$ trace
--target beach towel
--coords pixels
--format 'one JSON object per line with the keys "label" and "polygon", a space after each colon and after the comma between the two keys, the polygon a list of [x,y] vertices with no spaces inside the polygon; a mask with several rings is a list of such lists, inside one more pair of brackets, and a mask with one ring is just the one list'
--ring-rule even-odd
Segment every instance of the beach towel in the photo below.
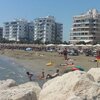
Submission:
{"label": "beach towel", "polygon": [[74,66],[77,68],[82,71],[84,71],[84,69],[80,66]]}

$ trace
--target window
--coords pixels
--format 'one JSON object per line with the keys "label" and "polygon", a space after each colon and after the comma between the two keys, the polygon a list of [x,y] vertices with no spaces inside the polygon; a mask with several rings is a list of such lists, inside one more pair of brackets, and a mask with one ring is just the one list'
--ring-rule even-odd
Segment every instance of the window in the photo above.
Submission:
{"label": "window", "polygon": [[88,33],[85,33],[85,35],[88,35]]}

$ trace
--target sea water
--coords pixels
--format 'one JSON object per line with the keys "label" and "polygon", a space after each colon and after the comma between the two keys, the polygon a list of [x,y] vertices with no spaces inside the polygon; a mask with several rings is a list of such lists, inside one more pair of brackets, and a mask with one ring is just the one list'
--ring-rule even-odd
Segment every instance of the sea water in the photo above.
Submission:
{"label": "sea water", "polygon": [[29,71],[30,72],[31,71],[33,75],[33,81],[38,82],[40,86],[43,84],[43,81],[41,81],[37,79],[35,73],[34,75],[35,72],[30,69],[25,68],[25,67],[20,64],[16,62],[15,61],[13,58],[8,57],[0,55],[0,80],[13,79],[14,80],[19,84],[24,83],[29,81],[28,76],[27,78],[26,72]]}

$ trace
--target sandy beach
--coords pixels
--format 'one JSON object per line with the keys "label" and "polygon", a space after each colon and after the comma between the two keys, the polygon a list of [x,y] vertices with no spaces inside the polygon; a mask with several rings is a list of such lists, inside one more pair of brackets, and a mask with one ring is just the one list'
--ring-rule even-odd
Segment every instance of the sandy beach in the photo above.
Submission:
{"label": "sandy beach", "polygon": [[[37,51],[32,51],[16,50],[6,49],[2,51],[0,51],[1,56],[2,55],[3,55],[14,58],[16,62],[20,63],[22,65],[27,68],[32,69],[30,70],[37,72],[35,73],[40,74],[43,70],[47,73],[52,73],[50,74],[54,73],[57,68],[60,68],[61,72],[62,70],[64,67],[65,66],[61,66],[59,65],[64,64],[67,62],[64,59],[63,55],[59,55],[57,52],[53,52]],[[79,55],[81,56],[67,56],[70,58],[74,60],[75,65],[79,65],[83,67],[86,70],[84,71],[88,71],[90,68],[94,67],[97,67],[97,62],[92,62],[91,60],[95,59],[95,57],[88,57],[84,55]],[[53,65],[51,66],[47,66],[46,64],[51,61],[52,61]],[[100,63],[98,65],[100,68]]]}

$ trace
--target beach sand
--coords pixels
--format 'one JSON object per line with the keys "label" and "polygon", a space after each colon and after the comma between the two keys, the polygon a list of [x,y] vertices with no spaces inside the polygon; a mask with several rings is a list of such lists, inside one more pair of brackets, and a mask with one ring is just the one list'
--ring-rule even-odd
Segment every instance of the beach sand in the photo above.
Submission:
{"label": "beach sand", "polygon": [[[6,49],[2,51],[0,51],[0,54],[10,57],[14,58],[16,62],[18,62],[19,63],[25,67],[30,69],[38,74],[39,74],[44,70],[46,74],[49,73],[51,74],[55,72],[57,68],[61,69],[61,72],[64,66],[60,66],[61,64],[65,64],[67,62],[64,59],[63,55],[59,55],[57,52],[53,52],[37,51],[32,51],[16,50]],[[88,57],[84,55],[79,55],[81,56],[67,56],[70,58],[74,60],[75,65],[79,65],[81,66],[86,70],[84,71],[88,71],[89,69],[93,67],[97,67],[97,62],[92,62],[91,60],[95,59],[95,57]],[[48,62],[52,61],[53,65],[52,66],[48,66],[46,65]],[[100,68],[100,63],[98,65]]]}

